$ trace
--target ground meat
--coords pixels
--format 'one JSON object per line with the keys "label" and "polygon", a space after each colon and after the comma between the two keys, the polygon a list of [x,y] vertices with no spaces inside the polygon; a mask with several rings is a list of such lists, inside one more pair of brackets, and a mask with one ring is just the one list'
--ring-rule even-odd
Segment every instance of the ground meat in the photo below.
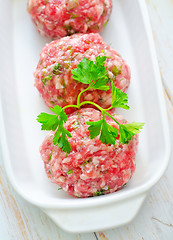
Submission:
{"label": "ground meat", "polygon": [[[45,102],[48,107],[52,107],[56,105],[62,106],[62,107],[68,104],[76,104],[77,97],[81,90],[85,89],[88,85],[83,84],[74,80],[72,76],[71,70],[77,67],[77,64],[85,57],[95,62],[97,55],[103,56],[107,56],[106,60],[105,65],[107,69],[109,77],[114,82],[115,86],[119,88],[123,91],[127,89],[130,82],[130,70],[128,66],[124,60],[119,56],[119,54],[103,41],[102,37],[98,34],[91,33],[89,34],[77,34],[54,41],[46,45],[41,52],[40,59],[34,74],[35,78],[35,85],[42,96]],[[112,97],[111,90],[106,91],[96,90],[89,90],[82,95],[82,100],[93,101],[101,106],[105,108],[109,107],[111,105]],[[72,108],[71,111],[75,111]]]}
{"label": "ground meat", "polygon": [[53,38],[59,38],[76,33],[89,33],[93,32],[96,33],[101,31],[106,24],[108,20],[111,13],[112,7],[112,0],[28,0],[28,11],[32,17],[33,21],[35,24],[39,32],[43,35]]}
{"label": "ground meat", "polygon": [[[53,183],[57,184],[65,190],[70,195],[78,197],[86,197],[115,192],[128,182],[135,170],[135,157],[137,149],[138,139],[137,135],[134,136],[128,144],[123,145],[119,143],[119,135],[115,145],[108,145],[101,143],[98,136],[94,139],[90,139],[88,128],[86,121],[97,121],[101,119],[101,112],[91,108],[85,108],[77,111],[70,115],[64,127],[70,132],[72,136],[69,140],[72,150],[68,155],[60,149],[55,145],[54,145],[52,141],[54,134],[53,132],[46,137],[40,148],[41,156],[44,162],[46,173]],[[114,127],[118,129],[118,125],[110,118],[106,117],[106,121]],[[114,116],[116,120],[123,124],[127,122],[120,116]]]}

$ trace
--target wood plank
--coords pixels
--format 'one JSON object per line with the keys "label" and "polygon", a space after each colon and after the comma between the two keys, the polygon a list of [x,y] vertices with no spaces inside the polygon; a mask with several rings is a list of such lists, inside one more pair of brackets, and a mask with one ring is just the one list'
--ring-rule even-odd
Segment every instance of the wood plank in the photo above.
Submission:
{"label": "wood plank", "polygon": [[173,75],[173,70],[171,62],[172,59],[173,61],[173,1],[171,0],[147,0],[146,3],[147,1],[148,10],[151,22],[153,33],[157,54],[158,60],[160,67],[161,74],[163,79],[173,94],[173,81],[170,79]]}

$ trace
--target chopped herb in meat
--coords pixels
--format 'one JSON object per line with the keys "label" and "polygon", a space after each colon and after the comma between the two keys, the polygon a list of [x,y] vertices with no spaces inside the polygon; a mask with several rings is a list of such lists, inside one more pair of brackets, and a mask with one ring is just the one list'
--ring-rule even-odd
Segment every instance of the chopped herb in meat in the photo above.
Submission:
{"label": "chopped herb in meat", "polygon": [[73,173],[73,170],[71,168],[67,173],[68,175]]}

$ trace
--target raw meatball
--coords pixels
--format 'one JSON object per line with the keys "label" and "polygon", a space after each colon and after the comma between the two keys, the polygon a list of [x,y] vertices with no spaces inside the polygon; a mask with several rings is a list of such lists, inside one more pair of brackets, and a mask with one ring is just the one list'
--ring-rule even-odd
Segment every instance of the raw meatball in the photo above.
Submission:
{"label": "raw meatball", "polygon": [[[89,33],[91,34],[77,34],[54,41],[46,45],[41,52],[40,59],[34,74],[35,78],[35,85],[42,96],[45,102],[48,107],[52,107],[56,105],[63,107],[68,104],[76,104],[78,94],[84,89],[89,86],[76,81],[72,78],[71,70],[77,67],[77,65],[84,57],[89,59],[95,61],[97,56],[107,56],[105,64],[109,76],[113,81],[116,87],[120,88],[123,92],[127,89],[130,82],[130,70],[128,66],[124,60],[119,56],[117,52],[104,42],[102,38],[99,34]],[[89,90],[83,94],[81,100],[93,101],[101,106],[105,108],[110,107],[112,99],[112,95],[111,90],[106,91],[98,90]],[[75,111],[72,108],[66,112],[69,113],[68,111]]]}
{"label": "raw meatball", "polygon": [[[69,140],[72,150],[68,155],[52,143],[52,140],[54,136],[53,132],[48,135],[42,144],[40,150],[41,156],[44,162],[46,173],[53,183],[57,184],[65,190],[70,195],[78,197],[86,197],[93,196],[115,192],[128,182],[135,170],[135,159],[138,142],[138,137],[136,134],[127,145],[119,144],[119,135],[115,145],[108,145],[101,143],[98,136],[94,139],[90,139],[88,128],[86,121],[97,121],[101,119],[101,112],[91,108],[86,108],[77,111],[70,115],[64,127],[70,132],[72,136]],[[111,119],[106,117],[107,123],[118,129],[118,125]],[[122,124],[127,122],[120,116],[116,115],[115,118],[117,120]]]}
{"label": "raw meatball", "polygon": [[28,11],[32,17],[33,21],[35,24],[38,30],[42,35],[53,38],[59,38],[76,33],[89,33],[93,32],[96,33],[101,31],[106,24],[108,20],[111,13],[112,7],[112,0],[28,0]]}

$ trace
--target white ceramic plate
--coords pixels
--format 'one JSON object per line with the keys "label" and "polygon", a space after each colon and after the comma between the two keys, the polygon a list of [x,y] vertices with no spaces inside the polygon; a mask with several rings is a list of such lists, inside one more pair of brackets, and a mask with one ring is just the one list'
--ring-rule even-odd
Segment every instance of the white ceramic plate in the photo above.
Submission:
{"label": "white ceramic plate", "polygon": [[1,30],[0,59],[1,72],[0,85],[1,106],[0,113],[1,141],[4,163],[9,179],[16,190],[24,199],[41,208],[60,226],[64,229],[71,232],[88,232],[106,229],[119,226],[127,223],[132,220],[137,213],[145,198],[148,190],[158,181],[163,174],[167,166],[170,152],[169,135],[166,112],[158,66],[155,54],[153,41],[145,4],[144,0],[119,0],[115,1],[111,18],[102,35],[105,41],[118,51],[127,61],[131,68],[132,74],[131,84],[128,93],[131,110],[121,112],[130,121],[141,121],[146,123],[144,129],[140,135],[140,139],[139,148],[137,156],[137,167],[134,175],[127,185],[121,190],[112,194],[103,196],[85,199],[74,199],[62,191],[58,191],[56,185],[50,182],[45,173],[43,163],[40,157],[38,149],[46,133],[40,131],[40,125],[36,121],[36,116],[43,111],[48,111],[37,91],[34,87],[33,72],[39,59],[39,54],[43,46],[49,40],[42,37],[37,33],[26,10],[26,1],[22,0],[6,0],[1,3],[0,16],[0,21],[3,25]]}

